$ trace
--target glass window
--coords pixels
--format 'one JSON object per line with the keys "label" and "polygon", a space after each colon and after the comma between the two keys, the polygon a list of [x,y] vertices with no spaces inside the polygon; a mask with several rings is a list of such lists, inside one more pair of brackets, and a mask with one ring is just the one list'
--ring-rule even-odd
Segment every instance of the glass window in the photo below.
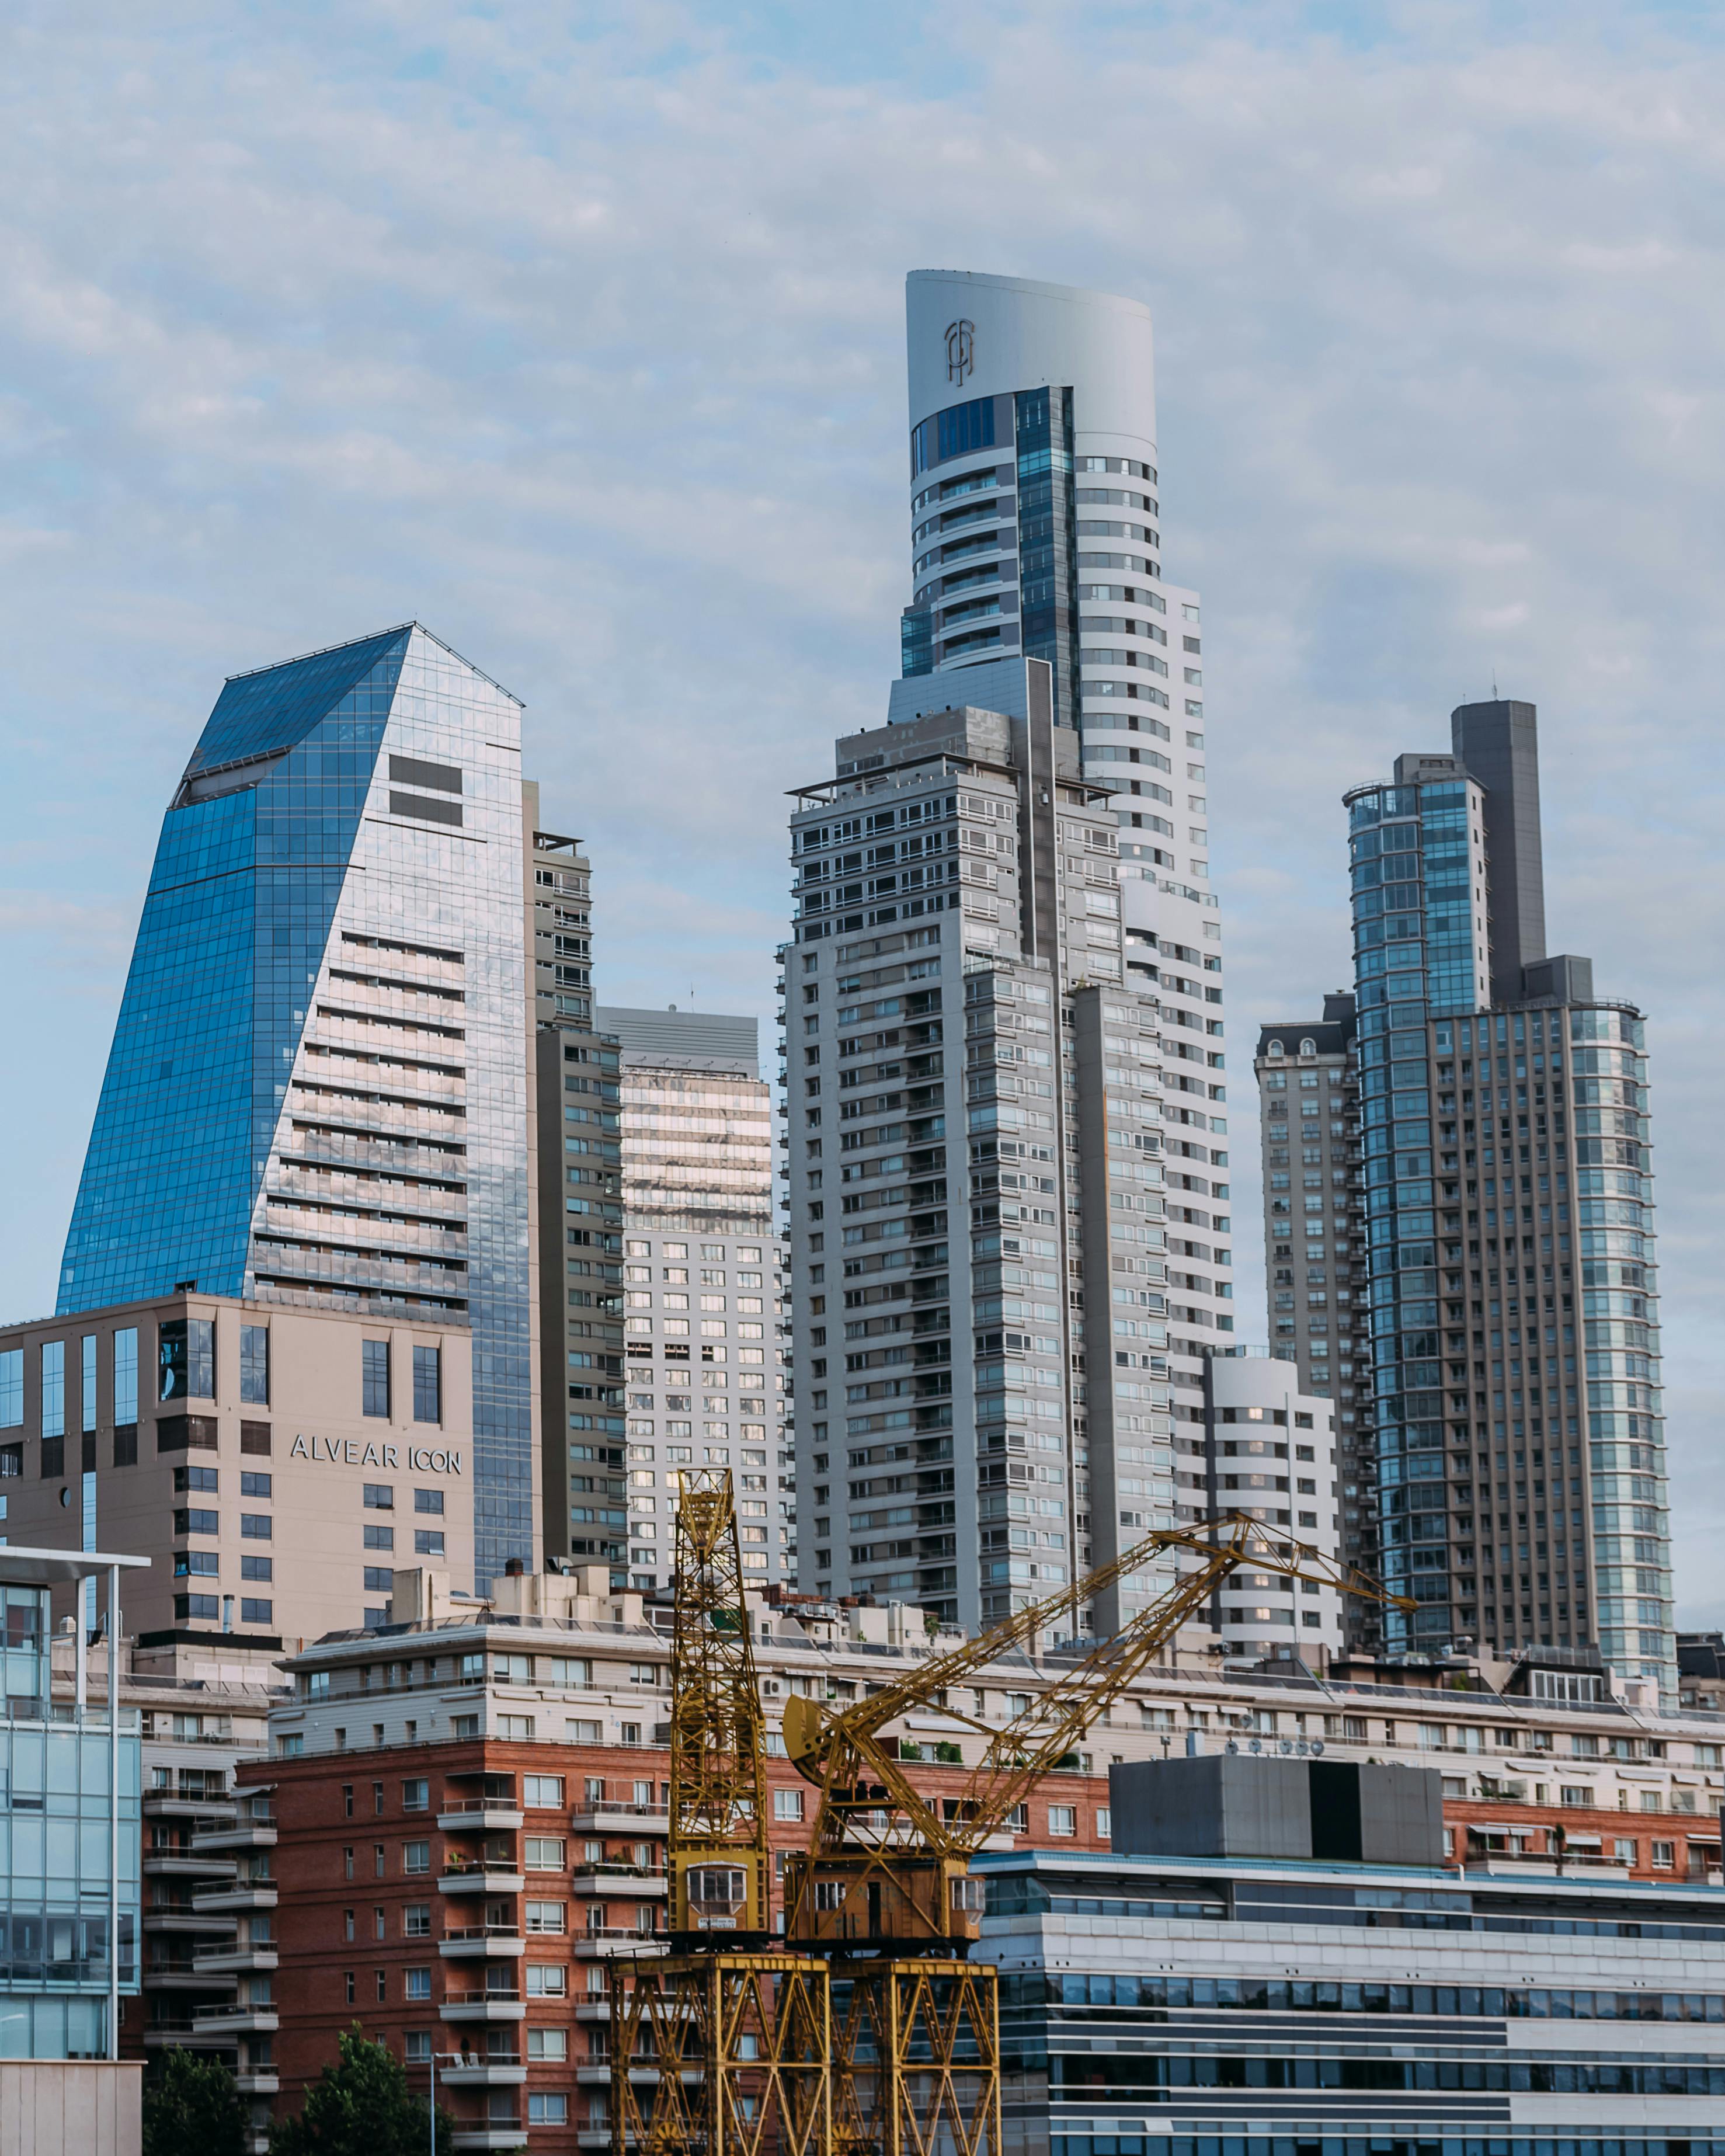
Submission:
{"label": "glass window", "polygon": [[413,1419],[417,1423],[436,1424],[441,1422],[440,1347],[415,1344],[413,1350]]}
{"label": "glass window", "polygon": [[243,1404],[268,1405],[270,1399],[269,1334],[268,1326],[243,1325],[240,1329],[240,1398]]}
{"label": "glass window", "polygon": [[404,1997],[410,2001],[429,2000],[431,1996],[431,1973],[429,1968],[413,1968],[404,1971]]}
{"label": "glass window", "polygon": [[81,1390],[80,1394],[81,1429],[84,1433],[93,1433],[97,1428],[97,1336],[87,1335],[81,1339]]}
{"label": "glass window", "polygon": [[21,1427],[23,1419],[23,1351],[21,1348],[0,1352],[0,1428]]}
{"label": "glass window", "polygon": [[163,1402],[189,1398],[213,1399],[215,1389],[214,1322],[206,1318],[163,1321],[158,1327],[158,1396]]}
{"label": "glass window", "polygon": [[363,1506],[368,1509],[393,1510],[393,1486],[366,1484],[362,1486]]}
{"label": "glass window", "polygon": [[65,1346],[64,1341],[41,1343],[41,1435],[45,1438],[64,1435]]}
{"label": "glass window", "polygon": [[363,1340],[362,1344],[362,1414],[367,1416],[388,1419],[391,1414],[389,1342],[386,1340]]}
{"label": "glass window", "polygon": [[440,1489],[416,1489],[414,1494],[414,1509],[417,1513],[441,1516],[444,1510],[444,1494]]}
{"label": "glass window", "polygon": [[445,1554],[444,1536],[442,1531],[421,1528],[414,1531],[414,1553],[419,1555],[441,1557]]}
{"label": "glass window", "polygon": [[[117,1329],[112,1336],[113,1414],[116,1425],[136,1424],[138,1415],[138,1335],[136,1328]],[[0,1424],[3,1424],[3,1378],[0,1378]]]}
{"label": "glass window", "polygon": [[241,1620],[244,1624],[268,1627],[273,1624],[273,1602],[266,1599],[241,1597]]}

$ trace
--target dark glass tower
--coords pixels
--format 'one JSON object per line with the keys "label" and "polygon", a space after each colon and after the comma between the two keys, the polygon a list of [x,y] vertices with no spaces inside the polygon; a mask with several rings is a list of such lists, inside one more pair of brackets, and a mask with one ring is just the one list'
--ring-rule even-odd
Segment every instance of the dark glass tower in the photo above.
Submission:
{"label": "dark glass tower", "polygon": [[1458,709],[1450,755],[1399,757],[1393,780],[1348,795],[1373,1405],[1385,1580],[1420,1605],[1411,1618],[1385,1615],[1392,1646],[1438,1647],[1466,1636],[1499,1653],[1536,1650],[1675,1684],[1643,1019],[1633,1006],[1595,997],[1589,960],[1545,955],[1534,707],[1506,701]]}
{"label": "dark glass tower", "polygon": [[187,1283],[222,1296],[472,1324],[476,1570],[481,1580],[535,1548],[527,1142],[526,963],[521,919],[522,799],[519,702],[420,627],[412,624],[228,680],[208,721],[166,815],[64,1252],[58,1306],[62,1315],[168,1293]]}

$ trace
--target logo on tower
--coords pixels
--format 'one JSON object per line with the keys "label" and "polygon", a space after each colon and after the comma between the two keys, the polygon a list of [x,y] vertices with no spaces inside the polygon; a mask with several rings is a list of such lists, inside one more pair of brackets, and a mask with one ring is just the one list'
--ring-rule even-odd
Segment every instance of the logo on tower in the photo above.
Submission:
{"label": "logo on tower", "polygon": [[974,325],[970,320],[958,319],[949,325],[945,333],[949,381],[962,383],[974,370]]}

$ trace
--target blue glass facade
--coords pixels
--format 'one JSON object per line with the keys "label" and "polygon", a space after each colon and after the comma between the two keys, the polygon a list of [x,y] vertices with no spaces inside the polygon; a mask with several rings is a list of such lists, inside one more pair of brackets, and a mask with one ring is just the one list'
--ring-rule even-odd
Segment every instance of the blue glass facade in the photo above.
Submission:
{"label": "blue glass facade", "polygon": [[[1373,1345],[1373,1414],[1384,1511],[1394,1516],[1382,1555],[1385,1584],[1422,1603],[1412,1619],[1387,1612],[1386,1636],[1394,1645],[1453,1636],[1446,1505],[1433,1106],[1428,1065],[1428,1022],[1436,1011],[1471,1011],[1488,1000],[1479,786],[1453,777],[1438,783],[1363,788],[1349,798],[1360,1091]],[[1406,1509],[1415,1498],[1431,1500],[1414,1522]]]}
{"label": "blue glass facade", "polygon": [[[1491,896],[1487,790],[1450,758],[1402,758],[1396,784],[1363,788],[1348,796],[1375,1443],[1385,1584],[1417,1604],[1411,1614],[1386,1612],[1384,1635],[1392,1649],[1428,1649],[1469,1637],[1498,1652],[1560,1650],[1582,1667],[1594,1650],[1615,1671],[1675,1684],[1644,1025],[1633,1007],[1594,999],[1588,961],[1533,953],[1508,964],[1493,942],[1508,932]],[[1512,924],[1543,909],[1535,870],[1503,910]],[[1494,958],[1498,978],[1522,984],[1512,1003],[1493,1004]],[[1410,764],[1433,771],[1419,783],[1401,783]]]}
{"label": "blue glass facade", "polygon": [[189,1281],[213,1294],[472,1323],[476,1572],[485,1580],[511,1556],[531,1557],[534,1520],[527,1228],[526,959],[522,937],[520,704],[416,624],[229,680],[212,712],[166,816],[64,1253],[58,1307],[60,1315],[153,1296]]}
{"label": "blue glass facade", "polygon": [[[49,1597],[39,1586],[1,1585],[6,1709],[0,1727],[0,2059],[99,2058],[106,2055],[110,1948],[110,1738],[105,1705],[83,1712],[50,1706],[49,1671]],[[119,1985],[123,1994],[138,1990],[141,1752],[136,1714],[123,1710],[118,1746],[120,1773]]]}

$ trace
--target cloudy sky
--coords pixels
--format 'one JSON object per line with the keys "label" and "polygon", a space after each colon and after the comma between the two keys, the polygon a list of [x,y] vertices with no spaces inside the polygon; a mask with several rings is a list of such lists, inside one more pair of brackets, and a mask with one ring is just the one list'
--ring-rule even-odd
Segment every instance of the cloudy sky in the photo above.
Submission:
{"label": "cloudy sky", "polygon": [[[771,952],[786,919],[783,790],[824,773],[835,732],[881,717],[906,588],[901,278],[915,265],[1010,271],[1144,297],[1158,318],[1162,487],[1168,572],[1204,594],[1214,865],[1227,925],[1239,1224],[1256,1218],[1250,1045],[1260,1019],[1296,1014],[1347,978],[1338,793],[1407,747],[1445,747],[1450,706],[1499,688],[1541,706],[1552,944],[1595,956],[1600,987],[1650,1011],[1681,1613],[1723,1621],[1718,1107],[1721,732],[1725,54],[1716,8],[1679,4],[1157,4],[583,5],[581,0],[15,1],[0,27],[0,583],[6,814],[0,823],[0,1101],[7,1134],[0,1311],[45,1312],[162,808],[223,675],[415,616],[523,697],[548,819],[587,836],[596,863],[600,988],[609,1000],[770,1010]],[[1264,1327],[1255,1235],[1240,1235],[1243,1330]]]}

